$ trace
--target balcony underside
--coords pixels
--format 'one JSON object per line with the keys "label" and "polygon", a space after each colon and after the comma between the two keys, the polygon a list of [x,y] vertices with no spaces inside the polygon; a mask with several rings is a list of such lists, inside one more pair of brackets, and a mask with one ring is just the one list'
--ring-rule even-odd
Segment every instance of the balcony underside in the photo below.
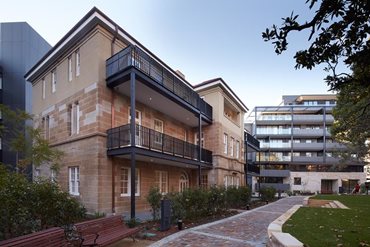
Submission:
{"label": "balcony underside", "polygon": [[131,159],[131,152],[135,152],[135,158],[137,161],[141,161],[145,162],[149,164],[157,165],[165,165],[183,168],[196,169],[200,166],[204,169],[208,169],[212,168],[212,164],[207,163],[181,157],[177,156],[173,156],[172,154],[161,153],[143,148],[139,147],[124,147],[108,150],[107,151],[107,155],[113,157],[121,158],[126,159]]}
{"label": "balcony underside", "polygon": [[[136,98],[144,103],[152,105],[160,111],[171,116],[171,113],[178,113],[175,117],[181,116],[184,110],[177,111],[177,109],[185,109],[197,117],[201,115],[205,123],[211,124],[213,118],[212,107],[203,100],[184,79],[149,55],[138,47],[134,46],[128,46],[110,58],[106,62],[106,78],[107,86],[116,90],[126,95],[130,94],[130,79],[133,72],[136,79]],[[173,111],[167,111],[167,108],[173,108]],[[142,87],[140,88],[141,84],[145,85],[148,88]],[[185,119],[187,118],[189,114],[186,114]]]}
{"label": "balcony underside", "polygon": [[[136,101],[148,106],[192,127],[197,127],[199,119],[199,111],[193,106],[171,92],[170,92],[158,84],[153,82],[153,80],[138,70],[134,67],[130,67],[124,71],[123,71],[111,78],[107,79],[107,85],[120,94],[130,97],[130,73],[134,71],[136,79],[136,96],[135,94]],[[202,115],[202,125],[207,125],[212,123],[212,120]]]}

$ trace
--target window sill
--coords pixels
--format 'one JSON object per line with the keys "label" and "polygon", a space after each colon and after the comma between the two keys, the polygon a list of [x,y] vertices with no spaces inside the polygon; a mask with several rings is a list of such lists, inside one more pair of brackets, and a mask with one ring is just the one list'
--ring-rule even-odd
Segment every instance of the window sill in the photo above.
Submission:
{"label": "window sill", "polygon": [[[120,197],[123,198],[127,197],[131,197],[131,195],[129,194],[120,194]],[[139,197],[141,195],[139,194],[135,194],[135,197]]]}

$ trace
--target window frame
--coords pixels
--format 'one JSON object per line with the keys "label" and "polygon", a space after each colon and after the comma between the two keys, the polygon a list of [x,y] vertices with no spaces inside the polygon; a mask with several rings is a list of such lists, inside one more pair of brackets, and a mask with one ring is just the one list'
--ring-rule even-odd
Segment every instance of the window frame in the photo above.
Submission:
{"label": "window frame", "polygon": [[[301,177],[294,177],[293,180],[293,185],[302,185],[302,181]],[[299,180],[299,184],[298,182]]]}
{"label": "window frame", "polygon": [[[131,168],[127,167],[121,166],[120,171],[120,177],[119,182],[120,180],[120,196],[123,197],[127,197],[131,196]],[[135,196],[140,196],[140,173],[139,168],[136,168],[135,171],[136,175],[135,176],[135,182],[136,188]],[[127,171],[127,193],[123,193],[123,186],[122,171],[125,170]]]}
{"label": "window frame", "polygon": [[76,63],[76,77],[78,77],[80,75],[81,63],[80,49],[77,49],[75,53]]}
{"label": "window frame", "polygon": [[46,83],[45,78],[42,78],[42,99],[44,100],[46,97]]}
{"label": "window frame", "polygon": [[235,140],[232,136],[230,139],[231,139],[230,142],[230,156],[233,157],[234,157],[234,144]]}
{"label": "window frame", "polygon": [[71,82],[73,78],[72,63],[72,56],[69,56],[68,59],[68,81]]}
{"label": "window frame", "polygon": [[53,69],[51,73],[51,92],[53,93],[57,92],[56,91],[57,78],[56,69]]}
{"label": "window frame", "polygon": [[225,133],[224,132],[223,139],[224,151],[224,155],[225,153],[227,156],[228,152],[228,135]]}
{"label": "window frame", "polygon": [[236,158],[239,159],[240,155],[240,143],[237,139],[236,141]]}
{"label": "window frame", "polygon": [[[168,188],[169,182],[168,177],[168,173],[167,171],[159,170],[155,170],[155,184],[159,190],[162,195],[167,194],[168,192]],[[161,190],[163,189],[162,186],[164,184],[163,180],[164,176],[166,178],[165,185],[165,191]],[[159,176],[159,181],[157,181],[157,173]]]}
{"label": "window frame", "polygon": [[71,166],[73,167],[68,167],[68,173],[69,181],[68,179],[69,189],[69,194],[76,196],[79,196],[80,194],[80,175],[79,166]]}

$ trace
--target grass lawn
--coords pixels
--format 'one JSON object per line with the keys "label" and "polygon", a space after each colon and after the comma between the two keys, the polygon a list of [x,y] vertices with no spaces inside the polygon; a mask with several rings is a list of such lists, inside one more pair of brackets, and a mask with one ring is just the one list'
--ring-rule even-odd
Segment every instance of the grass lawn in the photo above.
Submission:
{"label": "grass lawn", "polygon": [[335,200],[339,201],[351,209],[310,208],[305,207],[298,210],[283,226],[283,232],[289,233],[305,244],[305,246],[313,247],[330,246],[370,246],[370,196],[336,195],[322,195],[313,197],[316,199]]}

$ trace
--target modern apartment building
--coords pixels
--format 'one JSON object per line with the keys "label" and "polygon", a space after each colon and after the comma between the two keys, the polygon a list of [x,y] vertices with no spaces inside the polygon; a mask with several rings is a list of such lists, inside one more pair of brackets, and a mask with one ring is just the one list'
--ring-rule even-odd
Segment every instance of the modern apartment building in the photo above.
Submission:
{"label": "modern apartment building", "polygon": [[94,8],[84,17],[27,73],[26,77],[33,85],[33,112],[36,117],[35,126],[43,129],[45,138],[49,140],[52,146],[65,152],[58,175],[48,169],[47,164],[40,168],[40,175],[54,177],[59,184],[72,195],[81,200],[89,212],[128,213],[134,218],[137,212],[149,212],[150,208],[146,201],[149,188],[156,186],[163,193],[181,191],[189,187],[210,186],[215,184],[242,185],[244,176],[243,165],[243,141],[244,115],[247,109],[222,79],[212,80],[193,87],[180,72],[175,71],[121,28],[98,9]]}
{"label": "modern apartment building", "polygon": [[249,116],[247,126],[260,142],[261,151],[257,157],[261,164],[260,178],[256,176],[255,183],[259,182],[261,186],[271,186],[281,191],[331,193],[350,192],[357,182],[365,182],[365,175],[363,169],[363,164],[354,160],[343,163],[336,154],[345,149],[345,145],[340,144],[331,139],[330,128],[333,122],[332,110],[336,103],[336,95],[295,95],[283,96],[282,104],[275,106],[257,106]]}
{"label": "modern apartment building", "polygon": [[[24,75],[51,47],[30,25],[25,22],[12,22],[8,23],[0,23],[0,104],[3,104],[14,110],[19,109],[24,111],[31,112],[32,94],[32,88],[31,84],[26,82]],[[0,141],[0,162],[10,165],[14,168],[17,161],[17,154],[10,150],[10,143],[11,137],[7,133]],[[9,128],[8,124],[4,116],[1,116],[1,124],[7,125],[5,127]]]}

